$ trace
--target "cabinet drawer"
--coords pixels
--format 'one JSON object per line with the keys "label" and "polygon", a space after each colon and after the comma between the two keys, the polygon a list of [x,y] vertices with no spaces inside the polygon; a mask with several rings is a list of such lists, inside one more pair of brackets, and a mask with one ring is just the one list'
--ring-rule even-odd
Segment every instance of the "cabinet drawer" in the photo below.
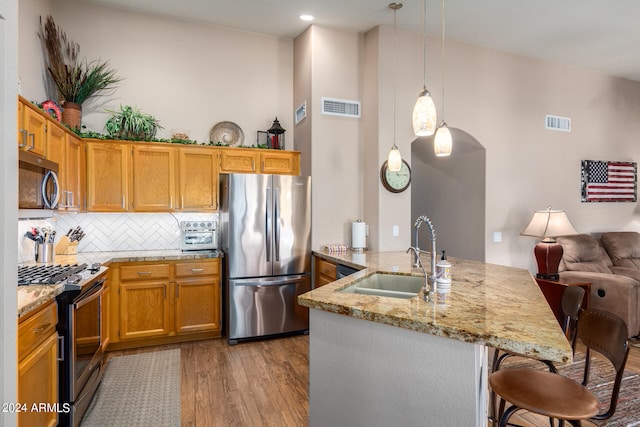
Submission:
{"label": "cabinet drawer", "polygon": [[170,264],[148,264],[146,265],[124,266],[120,267],[120,276],[121,280],[142,280],[168,278],[170,275]]}
{"label": "cabinet drawer", "polygon": [[205,262],[196,262],[180,263],[176,263],[175,267],[175,271],[176,277],[194,276],[211,275],[219,275],[219,260],[215,259],[216,260]]}
{"label": "cabinet drawer", "polygon": [[25,320],[19,323],[18,330],[18,356],[19,361],[27,355],[50,336],[56,332],[57,318],[57,313],[56,304],[52,302],[38,312]]}
{"label": "cabinet drawer", "polygon": [[322,259],[318,258],[317,263],[317,274],[319,275],[326,276],[332,278],[335,282],[336,274],[336,265]]}

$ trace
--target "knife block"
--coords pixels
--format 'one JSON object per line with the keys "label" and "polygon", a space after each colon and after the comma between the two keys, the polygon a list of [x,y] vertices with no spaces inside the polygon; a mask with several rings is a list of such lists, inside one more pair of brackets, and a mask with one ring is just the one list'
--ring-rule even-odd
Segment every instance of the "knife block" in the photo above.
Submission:
{"label": "knife block", "polygon": [[67,236],[63,236],[58,242],[55,247],[55,255],[73,255],[77,254],[78,241],[70,242]]}

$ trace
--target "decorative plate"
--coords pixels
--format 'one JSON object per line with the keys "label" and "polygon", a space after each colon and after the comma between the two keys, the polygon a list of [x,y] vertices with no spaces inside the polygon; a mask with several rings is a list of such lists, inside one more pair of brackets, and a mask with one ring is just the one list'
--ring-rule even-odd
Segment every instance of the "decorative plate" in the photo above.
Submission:
{"label": "decorative plate", "polygon": [[210,140],[214,145],[219,143],[230,146],[241,146],[244,140],[244,134],[241,128],[235,123],[228,121],[223,121],[214,125],[210,132]]}

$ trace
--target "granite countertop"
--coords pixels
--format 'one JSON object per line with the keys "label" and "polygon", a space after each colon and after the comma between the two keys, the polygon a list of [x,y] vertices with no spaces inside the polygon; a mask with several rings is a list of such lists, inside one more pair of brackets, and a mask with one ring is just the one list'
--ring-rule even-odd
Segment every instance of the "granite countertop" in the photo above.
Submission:
{"label": "granite countertop", "polygon": [[[376,272],[407,274],[422,276],[422,271],[412,266],[412,255],[404,252],[375,252],[336,254],[314,252],[315,255],[331,262],[346,265],[361,270],[356,273],[301,295],[298,300],[303,306],[326,311],[471,343],[481,344],[531,357],[559,362],[572,361],[572,350],[544,297],[532,276],[527,270],[448,257],[451,264],[452,285],[445,304],[424,301],[421,294],[411,299],[402,299],[337,292]],[[429,254],[422,254],[425,269],[429,270]]]}
{"label": "granite countertop", "polygon": [[[157,250],[153,251],[131,251],[97,252],[78,253],[77,255],[55,255],[54,262],[49,264],[80,264],[85,263],[89,265],[96,263],[108,266],[110,264],[120,262],[158,261],[169,260],[188,260],[212,258],[218,258],[223,256],[222,251],[212,252],[204,251],[184,252],[177,250]],[[18,287],[18,318],[23,317],[53,299],[62,292],[64,287],[61,283],[57,285],[34,285]],[[26,262],[19,265],[35,265],[35,262]]]}

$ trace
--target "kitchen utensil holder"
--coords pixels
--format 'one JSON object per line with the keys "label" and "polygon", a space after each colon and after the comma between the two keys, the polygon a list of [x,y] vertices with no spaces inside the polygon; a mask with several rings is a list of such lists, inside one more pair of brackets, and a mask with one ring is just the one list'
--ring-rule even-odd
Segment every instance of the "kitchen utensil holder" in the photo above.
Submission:
{"label": "kitchen utensil holder", "polygon": [[56,245],[55,250],[55,254],[60,255],[73,255],[77,254],[78,241],[70,242],[67,236],[63,236]]}
{"label": "kitchen utensil holder", "polygon": [[38,263],[49,263],[53,261],[54,249],[52,243],[35,243],[35,261]]}

